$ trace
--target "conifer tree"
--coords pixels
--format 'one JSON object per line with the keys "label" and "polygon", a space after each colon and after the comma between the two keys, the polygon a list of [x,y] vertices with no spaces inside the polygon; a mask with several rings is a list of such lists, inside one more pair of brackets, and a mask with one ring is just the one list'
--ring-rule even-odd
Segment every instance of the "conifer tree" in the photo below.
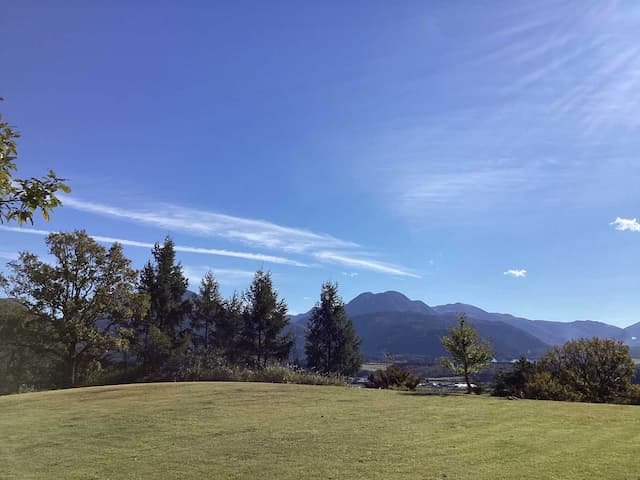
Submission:
{"label": "conifer tree", "polygon": [[312,311],[305,334],[306,339],[305,346],[308,367],[325,374],[353,375],[358,372],[362,363],[362,355],[360,351],[360,341],[356,336],[352,322],[346,315],[344,303],[338,294],[338,287],[336,283],[327,282],[322,285],[320,300]]}
{"label": "conifer tree", "polygon": [[284,300],[278,300],[277,291],[274,290],[270,273],[260,270],[255,273],[254,279],[246,295],[246,305],[244,313],[243,349],[249,364],[262,367],[273,361],[281,362],[288,358],[293,343],[293,335],[283,333],[284,328],[289,324],[287,316],[287,306]]}
{"label": "conifer tree", "polygon": [[163,244],[156,243],[152,251],[153,261],[146,264],[141,274],[139,291],[148,295],[150,308],[139,329],[140,345],[143,362],[151,369],[157,368],[167,359],[180,353],[188,345],[190,338],[190,332],[186,325],[187,317],[190,312],[190,302],[184,298],[188,285],[188,281],[184,275],[181,264],[176,263],[174,242],[167,236]]}
{"label": "conifer tree", "polygon": [[201,282],[198,297],[193,301],[192,324],[194,338],[193,343],[198,346],[202,346],[206,350],[215,343],[214,337],[217,326],[224,314],[224,309],[223,300],[220,294],[219,285],[211,271],[208,271],[205,275]]}
{"label": "conifer tree", "polygon": [[224,301],[221,313],[217,320],[214,344],[217,350],[221,352],[226,361],[231,364],[238,364],[244,356],[243,348],[244,316],[245,305],[241,297],[235,291],[232,296]]}

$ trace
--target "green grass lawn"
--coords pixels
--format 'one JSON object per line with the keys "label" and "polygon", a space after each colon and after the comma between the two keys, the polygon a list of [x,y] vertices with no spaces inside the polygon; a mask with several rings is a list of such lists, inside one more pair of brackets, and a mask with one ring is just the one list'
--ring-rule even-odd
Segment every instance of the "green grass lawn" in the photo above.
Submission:
{"label": "green grass lawn", "polygon": [[640,407],[532,401],[517,401],[460,395],[451,397],[421,396],[398,392],[336,387],[238,383],[172,383],[101,387],[0,397],[0,478],[5,479],[342,479],[640,479]]}

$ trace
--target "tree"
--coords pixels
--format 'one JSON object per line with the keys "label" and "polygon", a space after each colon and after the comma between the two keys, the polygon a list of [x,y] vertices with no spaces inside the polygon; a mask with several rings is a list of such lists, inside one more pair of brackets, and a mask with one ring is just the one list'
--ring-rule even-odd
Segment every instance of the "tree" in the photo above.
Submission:
{"label": "tree", "polygon": [[534,379],[536,386],[536,398],[563,399],[544,391],[551,389],[540,389],[541,379],[547,379],[547,384],[560,386],[552,389],[557,390],[561,387],[573,399],[599,403],[610,402],[620,397],[625,397],[630,390],[635,368],[628,347],[619,341],[610,339],[602,339],[594,337],[590,339],[581,339],[569,341],[562,346],[553,348],[537,363],[537,374]]}
{"label": "tree", "polygon": [[458,326],[450,329],[450,335],[441,338],[441,342],[450,355],[451,359],[443,358],[443,364],[456,374],[463,375],[467,386],[467,393],[472,393],[472,387],[470,381],[470,375],[477,373],[491,361],[493,354],[491,347],[487,343],[480,340],[476,330],[472,325],[467,324],[466,314],[460,314]]}
{"label": "tree", "polygon": [[17,393],[23,388],[29,389],[47,387],[55,387],[58,379],[56,373],[56,359],[49,355],[32,351],[28,346],[32,337],[29,327],[32,319],[26,308],[21,305],[13,299],[0,299],[0,394]]}
{"label": "tree", "polygon": [[493,394],[497,396],[509,396],[522,398],[526,398],[527,387],[536,370],[535,364],[529,361],[523,356],[513,364],[513,368],[509,371],[497,373]]}
{"label": "tree", "polygon": [[62,204],[56,195],[59,190],[69,194],[70,188],[64,183],[65,179],[57,177],[52,170],[45,176],[40,178],[33,177],[24,179],[14,178],[13,174],[17,171],[17,140],[21,135],[8,122],[4,121],[0,113],[0,223],[15,220],[19,223],[29,222],[33,224],[33,215],[36,210],[40,210],[45,220],[49,220],[49,212]]}
{"label": "tree", "polygon": [[362,363],[362,355],[360,351],[360,341],[356,336],[352,322],[346,315],[344,303],[338,294],[338,285],[327,281],[322,287],[319,303],[314,307],[305,332],[305,350],[308,366],[316,371],[327,374],[352,375],[357,373]]}
{"label": "tree", "polygon": [[244,324],[242,344],[248,363],[262,367],[274,360],[281,362],[288,357],[293,343],[292,333],[286,334],[282,332],[289,322],[287,316],[287,304],[282,300],[278,300],[277,292],[273,288],[270,272],[260,270],[255,273],[254,279],[246,295],[246,305],[244,313]]}
{"label": "tree", "polygon": [[188,285],[188,281],[183,272],[180,263],[176,263],[174,242],[167,236],[163,244],[156,243],[152,251],[153,262],[148,262],[143,269],[140,278],[139,291],[149,297],[149,306],[148,313],[137,328],[138,346],[141,352],[143,363],[150,369],[155,369],[161,366],[164,361],[173,356],[179,355],[188,345],[190,338],[190,332],[186,325],[187,317],[191,310],[190,303],[185,297]]}
{"label": "tree", "polygon": [[199,341],[193,341],[206,349],[213,343],[211,340],[217,325],[224,314],[223,309],[223,301],[219,291],[219,286],[212,272],[208,271],[202,280],[199,291],[199,296],[193,302],[192,322],[193,334]]}
{"label": "tree", "polygon": [[107,250],[81,230],[69,233],[51,233],[46,240],[49,252],[53,259],[53,265],[41,260],[34,254],[22,252],[17,260],[9,263],[10,275],[1,277],[1,282],[7,293],[27,309],[30,315],[26,328],[29,332],[24,345],[37,354],[53,355],[61,361],[66,373],[66,386],[76,386],[81,373],[92,361],[98,361],[113,348],[122,349],[127,348],[126,323],[132,319],[141,316],[145,307],[144,299],[135,292],[137,272],[131,268],[130,261],[123,254],[121,246],[115,243]]}
{"label": "tree", "polygon": [[221,352],[225,360],[231,364],[238,364],[244,355],[242,338],[244,329],[244,316],[245,306],[241,297],[234,292],[232,296],[224,301],[221,314],[218,318],[216,326],[216,334],[214,340],[214,344],[217,350]]}

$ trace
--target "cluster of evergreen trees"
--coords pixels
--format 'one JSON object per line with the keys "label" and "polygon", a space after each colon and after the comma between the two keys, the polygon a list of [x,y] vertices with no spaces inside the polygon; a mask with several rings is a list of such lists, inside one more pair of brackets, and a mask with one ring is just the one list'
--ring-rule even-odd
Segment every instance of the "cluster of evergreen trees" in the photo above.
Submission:
{"label": "cluster of evergreen trees", "polygon": [[[0,309],[0,390],[14,391],[24,384],[42,388],[80,385],[96,381],[105,369],[133,369],[143,378],[154,378],[154,374],[182,359],[197,355],[214,357],[225,364],[255,369],[290,362],[294,338],[289,326],[286,302],[278,297],[269,272],[259,270],[245,293],[223,298],[213,272],[207,273],[201,283],[198,295],[189,294],[187,281],[170,238],[152,248],[152,258],[140,272],[134,270],[117,243],[106,249],[82,231],[50,234],[46,240],[53,262],[47,262],[30,253],[22,253],[17,260],[8,264],[9,274],[0,277],[0,283],[10,297]],[[351,375],[358,371],[362,361],[357,338],[335,284],[325,283],[306,330],[306,368],[322,374]]]}

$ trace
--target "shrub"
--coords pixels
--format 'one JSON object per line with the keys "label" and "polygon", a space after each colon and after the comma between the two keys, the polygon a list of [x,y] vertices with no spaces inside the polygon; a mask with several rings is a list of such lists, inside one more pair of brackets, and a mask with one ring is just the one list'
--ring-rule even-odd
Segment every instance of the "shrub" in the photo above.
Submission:
{"label": "shrub", "polygon": [[393,365],[389,365],[384,369],[377,370],[369,375],[367,384],[365,385],[369,388],[395,389],[402,390],[415,390],[420,381],[420,379],[408,371]]}
{"label": "shrub", "polygon": [[[531,385],[538,394],[559,395],[564,398],[548,398],[562,400],[567,396],[583,401],[600,403],[611,402],[627,397],[631,387],[631,382],[635,369],[628,347],[619,341],[608,339],[601,339],[595,338],[569,341],[561,347],[553,347],[538,363],[537,368],[538,372],[535,385]],[[548,375],[541,376],[544,372]]]}
{"label": "shrub", "polygon": [[493,391],[493,395],[498,396],[506,396],[524,398],[526,395],[526,390],[528,382],[535,372],[535,364],[522,357],[513,364],[512,370],[498,373],[496,377]]}
{"label": "shrub", "polygon": [[561,382],[554,376],[550,372],[542,370],[534,373],[528,380],[525,389],[524,396],[529,399],[567,401],[583,401],[583,397],[568,385]]}

